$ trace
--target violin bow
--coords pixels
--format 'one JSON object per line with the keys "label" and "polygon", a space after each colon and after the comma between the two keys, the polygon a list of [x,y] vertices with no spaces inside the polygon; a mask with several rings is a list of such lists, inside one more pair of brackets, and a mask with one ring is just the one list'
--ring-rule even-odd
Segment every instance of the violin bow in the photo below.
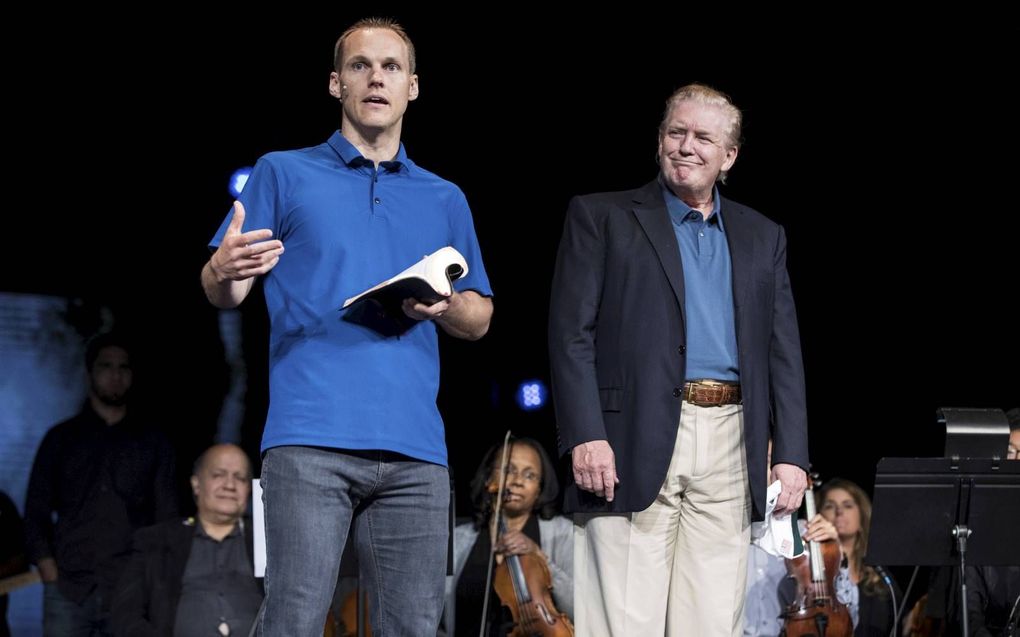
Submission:
{"label": "violin bow", "polygon": [[[497,492],[495,505],[492,519],[497,521],[496,531],[492,531],[490,522],[490,540],[494,546],[496,541],[495,533],[498,533],[498,521],[501,509],[502,496],[505,488],[507,472],[507,466],[509,462],[509,444],[513,433],[508,429],[505,435],[500,464],[499,487]],[[483,637],[488,616],[489,601],[492,595],[491,586],[495,551],[490,550],[487,568],[486,582],[489,582],[484,599],[479,632],[479,637]]]}

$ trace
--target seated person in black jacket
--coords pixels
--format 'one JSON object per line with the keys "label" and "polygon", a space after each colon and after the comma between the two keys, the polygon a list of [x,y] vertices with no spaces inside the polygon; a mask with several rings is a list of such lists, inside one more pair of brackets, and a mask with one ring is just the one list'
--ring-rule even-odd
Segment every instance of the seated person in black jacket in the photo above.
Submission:
{"label": "seated person in black jacket", "polygon": [[1020,566],[984,566],[978,567],[968,566],[966,570],[969,628],[970,634],[976,637],[988,637],[1011,636],[1017,634],[1020,609]]}
{"label": "seated person in black jacket", "polygon": [[254,574],[252,529],[243,520],[251,489],[251,470],[247,455],[236,445],[223,444],[210,447],[196,462],[191,480],[197,507],[197,518],[173,520],[140,530],[135,534],[133,555],[114,595],[112,617],[115,634],[127,636],[246,635],[252,625],[262,600],[262,591]]}
{"label": "seated person in black jacket", "polygon": [[[966,572],[966,580],[968,595],[968,613],[970,634],[980,637],[1017,634],[1020,616],[1020,566],[968,566]],[[1011,460],[1020,460],[1020,408],[1014,408],[1007,413],[1010,425],[1010,434],[1007,452],[1007,458]]]}

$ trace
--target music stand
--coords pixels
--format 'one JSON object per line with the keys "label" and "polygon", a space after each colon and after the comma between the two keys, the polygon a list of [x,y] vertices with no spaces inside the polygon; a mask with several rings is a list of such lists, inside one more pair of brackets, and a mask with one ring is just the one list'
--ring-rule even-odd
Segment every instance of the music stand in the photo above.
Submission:
{"label": "music stand", "polygon": [[1002,458],[1007,448],[1010,430],[1008,420],[1004,412],[998,409],[958,408],[943,408],[937,410],[938,422],[945,427],[946,436],[944,457],[949,458],[958,457],[981,458]]}
{"label": "music stand", "polygon": [[870,565],[897,565],[960,566],[963,634],[968,636],[966,588],[964,573],[967,563],[976,566],[1020,565],[1020,543],[1015,542],[1015,530],[1020,527],[1020,462],[988,458],[884,458],[878,463],[868,551],[864,561]]}

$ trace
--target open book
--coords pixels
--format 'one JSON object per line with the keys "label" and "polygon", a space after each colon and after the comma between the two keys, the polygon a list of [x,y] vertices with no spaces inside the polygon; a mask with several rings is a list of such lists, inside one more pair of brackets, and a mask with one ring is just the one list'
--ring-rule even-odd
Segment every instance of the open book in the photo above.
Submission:
{"label": "open book", "polygon": [[344,320],[367,326],[386,336],[401,335],[415,325],[417,321],[407,316],[402,309],[402,302],[408,298],[415,298],[427,304],[435,303],[452,294],[454,281],[467,274],[468,266],[464,258],[455,248],[447,246],[429,255],[397,275],[345,301],[341,309],[351,308],[343,315]]}

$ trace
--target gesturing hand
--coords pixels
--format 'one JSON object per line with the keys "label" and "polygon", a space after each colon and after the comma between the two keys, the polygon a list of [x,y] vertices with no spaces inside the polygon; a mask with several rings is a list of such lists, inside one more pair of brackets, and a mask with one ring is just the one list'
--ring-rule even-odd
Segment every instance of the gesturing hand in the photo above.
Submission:
{"label": "gesturing hand", "polygon": [[278,240],[270,240],[273,234],[270,229],[259,229],[241,233],[245,216],[244,205],[235,200],[233,215],[220,245],[210,260],[210,267],[219,282],[227,280],[239,281],[267,273],[277,264],[284,249],[282,242]]}

